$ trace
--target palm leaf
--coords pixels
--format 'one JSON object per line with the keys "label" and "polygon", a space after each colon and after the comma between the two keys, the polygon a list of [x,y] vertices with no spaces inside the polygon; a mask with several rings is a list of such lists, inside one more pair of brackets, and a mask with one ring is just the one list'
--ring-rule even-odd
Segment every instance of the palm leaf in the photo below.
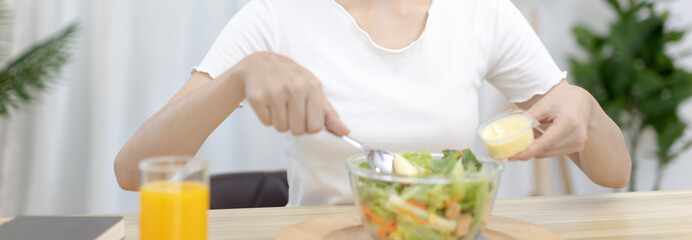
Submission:
{"label": "palm leaf", "polygon": [[56,35],[36,45],[25,52],[15,59],[9,62],[5,68],[0,71],[0,117],[8,116],[10,108],[17,108],[20,103],[29,103],[35,100],[39,90],[45,89],[47,86],[57,75],[62,66],[66,64],[70,56],[68,48],[77,30],[77,24],[72,24],[64,29]]}

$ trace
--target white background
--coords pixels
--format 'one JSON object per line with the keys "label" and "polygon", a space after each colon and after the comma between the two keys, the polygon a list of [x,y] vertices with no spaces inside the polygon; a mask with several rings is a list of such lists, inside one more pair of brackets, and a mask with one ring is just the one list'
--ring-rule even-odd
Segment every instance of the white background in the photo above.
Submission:
{"label": "white background", "polygon": [[[9,4],[15,15],[12,50],[15,54],[73,21],[81,22],[79,38],[73,46],[74,58],[55,85],[43,96],[40,102],[13,113],[11,120],[0,119],[0,216],[12,216],[18,214],[68,214],[138,212],[137,194],[118,189],[113,170],[113,160],[120,148],[145,120],[163,106],[189,76],[189,69],[200,61],[221,29],[246,0],[10,0]],[[285,169],[286,165],[283,154],[283,136],[260,124],[249,108],[235,113],[214,132],[198,155],[211,160],[211,173]],[[560,67],[568,70],[567,57],[578,52],[571,33],[572,24],[584,23],[603,32],[613,16],[602,0],[547,0],[541,1],[515,0],[516,4],[527,14],[531,2],[537,2],[540,15],[539,30],[542,39]],[[507,164],[498,197],[527,197],[532,191],[532,162]],[[663,189],[692,188],[692,152],[686,152],[669,169],[663,183]],[[692,0],[682,0],[666,3],[672,10],[671,25],[692,30],[692,17],[685,10],[692,9]],[[481,102],[481,121],[504,109],[504,99],[492,88],[484,86]],[[571,170],[576,192],[580,194],[611,192],[592,183],[573,165]],[[654,161],[644,160],[638,175],[641,190],[651,189]],[[692,48],[692,37],[687,36],[684,43],[670,50],[674,52]],[[692,71],[692,58],[686,57],[679,62]],[[692,108],[686,107],[681,110],[690,123]],[[559,182],[555,182],[555,193],[561,193]],[[477,143],[475,149],[482,152],[484,148]]]}

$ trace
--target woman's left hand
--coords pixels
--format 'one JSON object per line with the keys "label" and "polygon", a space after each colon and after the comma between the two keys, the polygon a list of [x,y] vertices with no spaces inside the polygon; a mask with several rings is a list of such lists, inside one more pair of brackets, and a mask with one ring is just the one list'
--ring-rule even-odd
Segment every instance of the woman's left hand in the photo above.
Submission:
{"label": "woman's left hand", "polygon": [[591,121],[593,113],[595,99],[585,90],[579,87],[571,85],[564,80],[546,94],[519,105],[521,107],[529,107],[528,112],[531,115],[543,126],[548,126],[544,133],[535,139],[534,143],[526,150],[509,159],[511,160],[527,160],[531,158],[541,158],[552,157],[580,152],[584,149],[588,137],[587,134]]}

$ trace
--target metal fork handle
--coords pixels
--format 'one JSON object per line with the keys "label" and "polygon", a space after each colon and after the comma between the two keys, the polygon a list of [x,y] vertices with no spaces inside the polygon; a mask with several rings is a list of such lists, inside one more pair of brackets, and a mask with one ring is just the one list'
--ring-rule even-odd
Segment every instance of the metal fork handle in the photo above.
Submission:
{"label": "metal fork handle", "polygon": [[348,143],[356,148],[360,150],[365,154],[367,155],[371,150],[370,149],[366,147],[358,141],[346,135],[342,136],[340,136],[336,134],[326,127],[323,129],[335,136],[340,138],[344,141]]}

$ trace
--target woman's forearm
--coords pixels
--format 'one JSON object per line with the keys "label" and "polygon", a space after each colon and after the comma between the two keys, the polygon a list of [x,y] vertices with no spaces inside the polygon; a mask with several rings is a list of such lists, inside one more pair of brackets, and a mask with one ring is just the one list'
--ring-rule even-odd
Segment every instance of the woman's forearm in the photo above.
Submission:
{"label": "woman's forearm", "polygon": [[593,102],[594,106],[593,110],[592,119],[588,127],[587,134],[587,140],[582,151],[576,154],[571,154],[570,156],[590,179],[596,183],[603,186],[613,188],[623,188],[628,184],[630,176],[631,166],[631,162],[623,135],[616,123],[611,120],[594,99]]}
{"label": "woman's forearm", "polygon": [[121,150],[115,160],[114,166],[119,185],[125,190],[137,190],[139,186],[138,163],[145,158],[164,155],[195,155],[206,139],[236,108],[245,97],[243,81],[240,70],[232,68],[213,81],[208,76],[204,75],[207,80],[201,86],[184,89],[156,114],[146,121]]}

